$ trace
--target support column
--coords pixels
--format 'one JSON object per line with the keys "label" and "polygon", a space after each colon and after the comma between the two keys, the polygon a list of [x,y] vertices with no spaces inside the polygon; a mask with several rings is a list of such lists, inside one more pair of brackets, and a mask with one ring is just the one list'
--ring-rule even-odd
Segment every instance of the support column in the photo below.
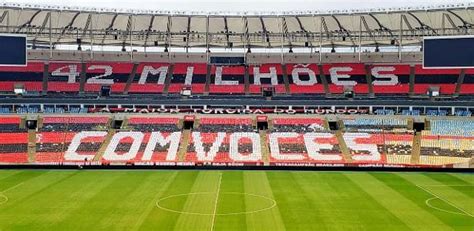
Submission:
{"label": "support column", "polygon": [[364,65],[366,74],[366,78],[368,89],[368,93],[370,98],[375,98],[374,92],[373,89],[373,84],[372,79],[371,70],[369,65]]}
{"label": "support column", "polygon": [[415,67],[416,66],[412,65],[410,67],[409,85],[409,96],[414,96],[415,92],[414,94],[415,77]]}
{"label": "support column", "polygon": [[209,88],[211,80],[211,74],[212,66],[209,64],[207,64],[207,69],[206,80],[204,92],[204,95],[209,95]]}
{"label": "support column", "polygon": [[321,80],[322,84],[323,84],[326,96],[326,97],[330,97],[331,96],[331,92],[330,91],[328,82],[325,75],[323,71],[323,67],[322,65],[318,65],[319,73]]}
{"label": "support column", "polygon": [[458,79],[453,97],[458,97],[460,93],[462,84],[464,83],[465,73],[465,69],[461,69]]}
{"label": "support column", "polygon": [[174,64],[170,64],[168,68],[168,70],[164,85],[163,94],[164,95],[168,95],[170,83],[171,83],[171,80],[173,76],[174,66]]}
{"label": "support column", "polygon": [[244,83],[245,87],[244,86],[245,95],[249,95],[250,94],[249,90],[250,88],[249,71],[249,66],[247,65],[245,65]]}
{"label": "support column", "polygon": [[49,63],[45,63],[43,71],[42,88],[42,94],[43,96],[47,95],[48,90],[48,86],[49,70]]}
{"label": "support column", "polygon": [[289,80],[287,72],[287,69],[285,64],[281,64],[281,67],[283,75],[283,79],[285,87],[285,91],[288,96],[290,93]]}
{"label": "support column", "polygon": [[125,87],[124,90],[123,94],[126,95],[128,95],[129,90],[131,85],[132,84],[134,79],[136,75],[137,69],[139,64],[138,63],[134,63],[132,70],[129,76]]}
{"label": "support column", "polygon": [[86,76],[87,66],[85,62],[83,62],[82,61],[81,66],[80,81],[79,94],[84,94],[84,88],[86,80]]}

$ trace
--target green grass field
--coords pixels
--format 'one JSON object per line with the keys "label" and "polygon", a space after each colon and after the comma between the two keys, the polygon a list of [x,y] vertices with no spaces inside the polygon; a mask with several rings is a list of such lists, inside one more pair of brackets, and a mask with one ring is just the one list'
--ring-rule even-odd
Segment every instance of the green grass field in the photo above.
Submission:
{"label": "green grass field", "polygon": [[94,171],[1,170],[0,175],[0,230],[186,230],[345,230],[430,230],[474,230],[474,174],[424,173],[309,172],[285,171]]}

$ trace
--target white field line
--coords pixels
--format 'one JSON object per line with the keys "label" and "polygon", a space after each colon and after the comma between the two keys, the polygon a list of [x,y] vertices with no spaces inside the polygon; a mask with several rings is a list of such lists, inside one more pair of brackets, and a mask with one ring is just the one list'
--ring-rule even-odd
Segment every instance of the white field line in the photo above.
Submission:
{"label": "white field line", "polygon": [[0,205],[7,203],[9,200],[9,199],[4,193],[11,190],[16,188],[22,185],[25,182],[22,182],[18,184],[4,190],[0,192],[0,198],[3,198],[3,200],[0,200]]}
{"label": "white field line", "polygon": [[20,186],[25,182],[22,182],[18,184],[4,190],[5,191],[0,192],[1,193],[3,194],[4,193]]}
{"label": "white field line", "polygon": [[429,187],[474,187],[474,185],[469,185],[465,184],[467,185],[418,185],[416,186]]}
{"label": "white field line", "polygon": [[215,220],[217,209],[219,196],[221,185],[222,177],[222,173],[220,173],[219,178],[218,186],[216,194],[217,194],[216,197],[214,205],[214,209],[212,215],[212,220],[211,229],[209,230],[213,231],[214,229]]}
{"label": "white field line", "polygon": [[[461,208],[457,206],[451,202],[441,197],[422,187],[423,186],[415,185],[424,191],[441,200],[455,208],[462,212],[466,215],[472,217],[474,217],[474,215],[473,215]],[[431,206],[429,203],[429,202],[432,198],[429,199],[424,202],[430,207],[432,208],[435,206]],[[447,212],[446,211],[442,209],[436,208],[436,209]]]}

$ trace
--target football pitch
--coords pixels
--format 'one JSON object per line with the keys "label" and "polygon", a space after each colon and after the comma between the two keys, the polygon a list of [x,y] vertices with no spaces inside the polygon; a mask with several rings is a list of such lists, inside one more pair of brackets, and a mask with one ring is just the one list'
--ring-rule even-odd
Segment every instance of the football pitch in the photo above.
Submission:
{"label": "football pitch", "polygon": [[202,171],[74,170],[0,170],[0,230],[167,230],[267,230],[271,231],[286,230],[430,230],[474,230],[474,174],[436,173],[337,172],[263,171]]}

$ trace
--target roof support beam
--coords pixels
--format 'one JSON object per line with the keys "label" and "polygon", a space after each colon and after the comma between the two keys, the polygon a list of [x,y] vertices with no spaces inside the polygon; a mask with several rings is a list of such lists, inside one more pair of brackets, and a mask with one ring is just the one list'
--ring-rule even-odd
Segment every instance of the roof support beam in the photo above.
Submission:
{"label": "roof support beam", "polygon": [[[116,20],[118,16],[118,14],[115,14],[111,21],[111,22],[107,28],[106,27],[104,35],[102,39],[102,44],[104,44],[106,39],[110,32],[111,31],[112,31]],[[114,34],[114,36],[118,36],[118,34]]]}
{"label": "roof support beam", "polygon": [[373,40],[376,45],[377,41],[374,36],[372,32],[373,32],[371,28],[369,26],[364,16],[361,16],[361,20],[363,25],[364,25],[364,27],[372,40]]}
{"label": "roof support beam", "polygon": [[349,38],[350,39],[353,46],[355,46],[356,45],[352,38],[351,34],[340,22],[334,15],[332,16],[333,18],[336,22],[339,28],[340,32],[345,38]]}
{"label": "roof support beam", "polygon": [[271,47],[270,38],[264,22],[263,19],[264,18],[260,16],[259,18],[261,23],[262,29],[263,34],[265,35],[265,39],[268,45],[268,47]]}
{"label": "roof support beam", "polygon": [[432,31],[433,33],[433,34],[437,35],[437,32],[432,28],[421,21],[417,16],[410,12],[407,12],[407,14],[408,14],[414,18],[420,25],[422,32],[423,30],[423,36],[426,29],[427,31],[427,29]]}
{"label": "roof support beam", "polygon": [[311,50],[313,46],[311,41],[310,40],[310,36],[308,32],[304,27],[299,17],[297,16],[295,16],[296,19],[301,30],[302,31],[305,33],[306,39],[306,40],[311,47]]}
{"label": "roof support beam", "polygon": [[4,11],[2,15],[0,17],[0,23],[4,23],[3,22],[7,17],[8,11]]}
{"label": "roof support beam", "polygon": [[[188,16],[187,24],[186,39],[186,43],[185,48],[187,53],[188,52],[189,46],[190,31],[191,25],[191,18],[192,17]],[[206,43],[207,45],[207,40]]]}
{"label": "roof support beam", "polygon": [[168,16],[167,19],[168,19],[166,33],[166,38],[165,49],[169,49],[168,48],[171,44],[170,45],[171,41],[171,34],[172,20],[171,16]]}
{"label": "roof support beam", "polygon": [[51,16],[51,12],[49,12],[44,19],[42,24],[38,31],[36,33],[34,37],[33,41],[36,41],[38,37],[44,30]]}
{"label": "roof support beam", "polygon": [[397,40],[397,39],[394,35],[392,30],[382,24],[373,14],[369,14],[370,17],[375,20],[375,21],[379,27],[379,28],[382,32],[386,32],[385,31],[389,34],[391,40]]}
{"label": "roof support beam", "polygon": [[[288,44],[290,47],[291,48],[292,46],[291,37],[288,31],[288,29],[285,17],[281,17],[282,29],[282,34],[283,32],[282,38],[285,37],[288,39]],[[283,45],[283,40],[282,42],[282,47]]]}
{"label": "roof support beam", "polygon": [[85,27],[84,25],[82,36],[80,37],[85,37],[89,29],[92,29],[92,14],[89,14],[87,19],[86,22]]}
{"label": "roof support beam", "polygon": [[71,30],[72,26],[77,18],[80,14],[80,12],[77,12],[73,17],[70,22],[69,22],[67,26],[64,27],[61,33],[57,39],[56,43],[59,43],[61,39],[65,34],[68,31],[66,30]]}
{"label": "roof support beam", "polygon": [[42,10],[39,10],[35,12],[28,21],[19,27],[18,28],[16,32],[16,33],[20,33],[22,29],[31,25],[31,23],[35,18]]}
{"label": "roof support beam", "polygon": [[226,16],[223,17],[224,23],[225,35],[227,44],[226,47],[228,47],[230,43],[230,38],[229,31],[228,27],[227,18]]}
{"label": "roof support beam", "polygon": [[131,42],[132,28],[132,22],[133,18],[132,15],[129,15],[127,22],[126,30],[123,34],[123,42],[121,43],[126,44],[127,39],[130,39],[130,46],[132,46]]}
{"label": "roof support beam", "polygon": [[149,25],[145,35],[145,39],[144,44],[145,50],[146,52],[146,49],[148,41],[151,31],[152,30],[155,18],[155,15],[152,15],[150,19]]}
{"label": "roof support beam", "polygon": [[251,47],[249,33],[248,25],[248,21],[247,17],[242,17],[243,22],[245,23],[243,23],[244,29],[243,27],[244,35],[244,39],[247,41],[244,41],[244,45],[246,42],[247,46],[247,49],[250,49]]}

